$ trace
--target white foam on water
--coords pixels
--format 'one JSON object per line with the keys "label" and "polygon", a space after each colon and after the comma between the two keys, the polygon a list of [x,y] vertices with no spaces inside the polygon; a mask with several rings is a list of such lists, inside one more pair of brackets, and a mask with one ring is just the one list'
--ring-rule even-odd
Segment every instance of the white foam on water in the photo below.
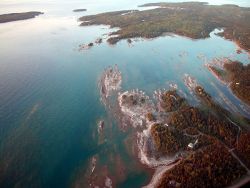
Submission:
{"label": "white foam on water", "polygon": [[146,114],[150,112],[154,112],[155,111],[155,107],[154,104],[149,98],[143,91],[135,90],[131,90],[133,91],[126,91],[122,93],[119,94],[118,99],[119,105],[122,112],[125,116],[129,118],[131,122],[133,127],[140,127],[143,125],[143,121],[146,121]]}
{"label": "white foam on water", "polygon": [[105,182],[105,187],[110,188],[112,188],[112,180],[108,177],[106,177]]}
{"label": "white foam on water", "polygon": [[144,188],[148,188],[157,187],[157,185],[161,180],[161,179],[164,174],[165,173],[176,165],[177,164],[173,164],[171,165],[165,166],[161,166],[157,168],[156,169],[154,174],[149,184],[145,186],[142,187]]}

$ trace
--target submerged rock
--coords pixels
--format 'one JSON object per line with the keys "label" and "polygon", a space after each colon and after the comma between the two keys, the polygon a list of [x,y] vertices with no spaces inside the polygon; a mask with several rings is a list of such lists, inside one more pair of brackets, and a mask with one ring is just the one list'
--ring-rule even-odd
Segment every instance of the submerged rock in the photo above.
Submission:
{"label": "submerged rock", "polygon": [[98,124],[98,132],[99,134],[103,132],[104,126],[105,124],[103,120],[100,120]]}
{"label": "submerged rock", "polygon": [[132,42],[132,40],[131,39],[127,39],[127,41],[130,45]]}
{"label": "submerged rock", "polygon": [[90,47],[94,46],[94,45],[92,42],[87,45]]}
{"label": "submerged rock", "polygon": [[102,38],[97,38],[95,41],[96,44],[101,44],[102,42]]}
{"label": "submerged rock", "polygon": [[92,43],[84,44],[79,45],[79,51],[86,50],[87,50],[94,46],[95,45],[91,42]]}

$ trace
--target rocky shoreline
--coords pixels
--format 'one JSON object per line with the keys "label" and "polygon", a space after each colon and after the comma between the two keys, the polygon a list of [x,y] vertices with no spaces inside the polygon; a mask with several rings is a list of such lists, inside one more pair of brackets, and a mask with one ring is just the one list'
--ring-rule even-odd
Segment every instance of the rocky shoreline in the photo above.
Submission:
{"label": "rocky shoreline", "polygon": [[[233,185],[244,177],[249,176],[250,152],[249,148],[250,142],[246,139],[250,132],[244,127],[249,121],[240,120],[238,121],[226,110],[218,104],[214,102],[210,95],[190,76],[186,75],[184,78],[184,83],[197,98],[200,102],[199,106],[191,106],[177,89],[177,86],[169,90],[155,92],[155,97],[156,101],[151,100],[144,92],[137,89],[129,91],[124,91],[117,94],[118,109],[110,109],[119,112],[117,117],[122,126],[133,130],[137,134],[136,143],[138,150],[138,156],[141,162],[149,168],[155,169],[155,173],[149,185],[147,186],[162,187],[176,186],[179,187],[191,187],[201,185],[204,187],[223,186]],[[102,82],[101,86],[107,88],[110,84]],[[204,175],[208,175],[209,181],[204,181]],[[111,97],[103,92],[106,98]],[[244,142],[248,147],[242,147]],[[219,169],[227,169],[223,172]]]}

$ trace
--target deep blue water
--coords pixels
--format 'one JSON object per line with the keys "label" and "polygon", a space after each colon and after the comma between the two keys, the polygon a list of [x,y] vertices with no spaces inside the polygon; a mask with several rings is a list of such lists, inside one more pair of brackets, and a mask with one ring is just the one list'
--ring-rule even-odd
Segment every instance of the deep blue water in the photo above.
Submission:
{"label": "deep blue water", "polygon": [[[151,177],[139,166],[135,172],[133,166],[138,165],[134,157],[127,151],[125,142],[130,139],[129,135],[119,130],[114,119],[110,118],[99,98],[98,81],[103,70],[110,65],[117,64],[123,75],[122,90],[139,88],[151,96],[155,89],[167,87],[167,82],[175,82],[192,99],[183,83],[183,77],[185,73],[195,77],[216,100],[224,104],[223,100],[218,94],[222,92],[236,107],[240,113],[244,113],[239,107],[240,101],[233,96],[230,91],[210,74],[204,66],[204,62],[197,57],[201,53],[209,61],[217,57],[231,57],[244,63],[249,63],[249,57],[244,51],[241,55],[236,53],[236,45],[211,33],[211,38],[203,40],[192,40],[177,36],[160,37],[153,40],[141,40],[134,42],[132,47],[128,45],[126,41],[121,41],[115,46],[110,46],[105,42],[86,51],[78,52],[78,45],[90,42],[111,31],[105,26],[78,27],[77,19],[80,15],[89,14],[111,10],[134,8],[138,5],[152,1],[117,1],[107,0],[102,3],[89,1],[63,1],[24,1],[17,3],[13,1],[4,1],[0,3],[0,13],[25,11],[30,10],[44,11],[45,14],[34,19],[3,24],[0,25],[0,176],[1,183],[7,187],[61,187],[73,187],[80,182],[84,181],[84,175],[90,160],[93,156],[99,156],[101,165],[115,166],[113,158],[120,157],[127,168],[127,177],[118,185],[122,187],[139,187],[146,184]],[[105,142],[99,144],[97,133],[97,121],[103,118],[107,124],[108,130]],[[88,8],[87,12],[77,14],[71,11],[76,8]],[[249,6],[249,1],[236,1],[243,6]],[[224,3],[231,3],[234,1],[220,1]]]}

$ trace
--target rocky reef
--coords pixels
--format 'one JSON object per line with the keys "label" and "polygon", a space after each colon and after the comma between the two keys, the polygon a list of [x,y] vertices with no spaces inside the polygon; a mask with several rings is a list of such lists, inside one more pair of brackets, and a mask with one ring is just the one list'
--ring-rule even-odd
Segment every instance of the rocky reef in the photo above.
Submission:
{"label": "rocky reef", "polygon": [[101,44],[103,40],[101,39],[103,38],[97,38],[95,41],[96,44]]}
{"label": "rocky reef", "polygon": [[101,96],[102,98],[106,98],[111,95],[112,92],[114,91],[118,91],[120,89],[122,81],[122,76],[120,71],[119,70],[117,65],[113,66],[115,67],[110,67],[105,70],[102,75],[100,81],[100,88]]}
{"label": "rocky reef", "polygon": [[79,51],[87,50],[91,49],[94,45],[94,44],[95,43],[91,42],[87,44],[80,44],[78,50]]}

